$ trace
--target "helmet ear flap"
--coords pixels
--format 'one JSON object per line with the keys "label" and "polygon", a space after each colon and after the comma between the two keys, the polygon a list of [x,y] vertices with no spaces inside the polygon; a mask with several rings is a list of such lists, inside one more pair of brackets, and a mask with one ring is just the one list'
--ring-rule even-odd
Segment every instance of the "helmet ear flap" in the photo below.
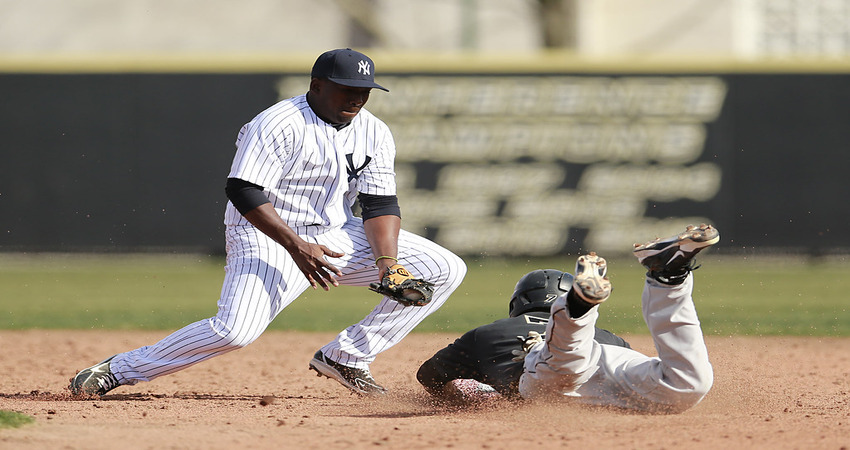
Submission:
{"label": "helmet ear flap", "polygon": [[558,289],[563,292],[569,292],[572,288],[573,283],[575,278],[572,274],[564,272],[560,278],[558,284]]}

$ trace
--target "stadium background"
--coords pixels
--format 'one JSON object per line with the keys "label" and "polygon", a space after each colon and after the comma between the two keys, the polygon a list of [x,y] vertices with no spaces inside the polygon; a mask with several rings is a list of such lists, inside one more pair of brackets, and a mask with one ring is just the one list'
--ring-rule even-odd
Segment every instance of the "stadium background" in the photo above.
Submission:
{"label": "stadium background", "polygon": [[[848,191],[845,114],[850,107],[850,34],[848,2],[723,2],[603,1],[272,2],[253,0],[237,8],[223,1],[201,11],[193,1],[87,2],[49,2],[50,12],[16,2],[0,2],[4,14],[0,60],[0,158],[4,170],[0,185],[0,252],[222,252],[223,187],[238,127],[275,100],[304,92],[314,55],[328,48],[352,45],[370,53],[390,94],[374,94],[367,107],[388,122],[396,137],[401,201],[405,226],[468,256],[547,256],[590,249],[613,255],[648,234],[677,230],[683,222],[709,221],[725,231],[721,253],[845,254],[850,248],[850,236],[841,232],[850,214],[835,201]],[[560,3],[561,38],[543,33],[539,10]],[[37,20],[44,25],[37,34],[27,26]],[[305,18],[296,24],[284,19],[296,13]]]}
{"label": "stadium background", "polygon": [[[848,448],[848,331],[846,243],[838,231],[847,221],[841,203],[847,189],[844,127],[850,0],[242,0],[0,0],[0,311],[0,341],[4,350],[0,413],[15,412],[35,423],[8,431],[0,414],[0,448],[102,448],[120,440],[125,447],[292,448],[514,448],[519,441],[542,447],[657,448],[659,442],[692,448]],[[646,416],[596,409],[528,404],[470,410],[432,405],[413,376],[421,361],[471,327],[503,317],[514,280],[534,267],[560,267],[574,257],[466,257],[470,270],[454,298],[372,366],[374,372],[396,395],[383,402],[367,402],[312,374],[305,365],[316,348],[375,304],[374,293],[354,287],[304,293],[255,345],[160,380],[127,388],[103,401],[67,401],[68,378],[97,357],[156,342],[166,331],[214,313],[221,279],[221,257],[194,254],[218,251],[225,175],[236,130],[252,114],[305,81],[306,70],[320,51],[346,44],[374,55],[393,92],[374,94],[369,107],[381,112],[411,148],[398,163],[405,183],[402,202],[452,196],[468,220],[509,222],[518,207],[504,180],[541,182],[519,186],[555,204],[527,227],[530,241],[540,228],[569,226],[572,238],[588,240],[595,225],[578,222],[602,212],[584,209],[586,175],[608,190],[621,183],[632,187],[620,207],[602,202],[625,223],[652,223],[669,216],[702,216],[722,226],[724,241],[701,258],[698,308],[715,370],[715,386],[705,401],[684,415]],[[561,108],[536,136],[535,151],[513,144],[530,130],[516,116],[482,115],[479,103],[452,103],[459,115],[438,115],[422,93],[447,102],[462,89],[485,80],[499,82],[498,95],[557,83]],[[654,353],[636,301],[644,270],[630,257],[609,259],[615,290],[605,307],[604,326],[622,333],[639,352]],[[455,146],[452,154],[426,145],[437,124]],[[528,418],[565,417],[571,426],[549,427]],[[440,82],[438,91],[405,92],[417,84]],[[482,193],[463,190],[463,182],[488,182]],[[692,175],[702,175],[701,190],[688,185]],[[417,226],[415,212],[406,208],[406,224]],[[658,188],[682,198],[658,198]],[[476,160],[492,144],[499,150]],[[511,103],[525,112],[535,104]],[[703,93],[683,103],[683,93]],[[451,134],[473,128],[479,135]],[[782,257],[760,258],[778,249]],[[192,164],[183,153],[203,158]]]}

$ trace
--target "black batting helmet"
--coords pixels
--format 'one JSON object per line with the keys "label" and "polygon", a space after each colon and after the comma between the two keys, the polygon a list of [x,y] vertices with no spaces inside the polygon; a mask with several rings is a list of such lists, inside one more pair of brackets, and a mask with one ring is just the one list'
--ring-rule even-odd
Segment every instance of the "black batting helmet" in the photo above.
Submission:
{"label": "black batting helmet", "polygon": [[509,305],[509,317],[515,317],[533,311],[541,311],[548,312],[552,303],[558,296],[570,290],[574,279],[573,275],[554,269],[537,269],[523,276],[517,283]]}

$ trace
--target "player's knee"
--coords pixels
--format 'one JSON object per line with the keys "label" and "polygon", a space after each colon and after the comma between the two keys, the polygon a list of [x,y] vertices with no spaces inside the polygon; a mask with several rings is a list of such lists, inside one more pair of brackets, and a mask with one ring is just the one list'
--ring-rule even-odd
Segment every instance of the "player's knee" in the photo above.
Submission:
{"label": "player's knee", "polygon": [[694,395],[699,397],[697,403],[709,392],[713,385],[714,378],[713,373],[711,366],[709,366],[705,369],[697,374],[696,382],[694,388]]}
{"label": "player's knee", "polygon": [[248,330],[241,327],[227,327],[219,319],[215,318],[210,323],[212,329],[218,337],[216,344],[222,351],[230,351],[242,348],[248,345],[257,339],[262,332],[261,330]]}
{"label": "player's knee", "polygon": [[465,275],[467,271],[467,267],[463,259],[451,252],[447,251],[446,250],[445,255],[441,255],[445,258],[446,263],[445,264],[450,275],[451,279],[462,280]]}
{"label": "player's knee", "polygon": [[455,258],[454,264],[455,268],[452,272],[458,284],[463,280],[468,270],[466,263],[462,259],[456,255],[451,255]]}
{"label": "player's knee", "polygon": [[448,286],[452,290],[458,287],[464,278],[467,272],[467,265],[460,257],[444,249],[437,255],[432,257],[432,262],[423,264],[423,266],[431,269],[435,267],[430,274],[423,274],[424,278],[441,286]]}
{"label": "player's knee", "polygon": [[250,344],[254,339],[249,340],[239,336],[227,335],[222,337],[223,339],[221,343],[222,350],[227,351],[240,349]]}
{"label": "player's knee", "polygon": [[675,403],[668,412],[675,413],[680,413],[695,406],[703,400],[710,390],[713,384],[713,373],[710,367],[696,374],[691,383],[689,389],[679,391]]}

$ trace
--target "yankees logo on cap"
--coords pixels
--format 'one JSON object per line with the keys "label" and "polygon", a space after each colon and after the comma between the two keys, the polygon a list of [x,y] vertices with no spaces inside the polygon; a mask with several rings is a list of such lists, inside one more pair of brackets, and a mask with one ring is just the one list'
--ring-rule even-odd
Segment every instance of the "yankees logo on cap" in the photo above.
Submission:
{"label": "yankees logo on cap", "polygon": [[348,48],[328,51],[319,56],[314,65],[311,72],[311,77],[324,78],[344,86],[376,88],[389,92],[389,90],[374,82],[374,63],[370,58],[363,54]]}

